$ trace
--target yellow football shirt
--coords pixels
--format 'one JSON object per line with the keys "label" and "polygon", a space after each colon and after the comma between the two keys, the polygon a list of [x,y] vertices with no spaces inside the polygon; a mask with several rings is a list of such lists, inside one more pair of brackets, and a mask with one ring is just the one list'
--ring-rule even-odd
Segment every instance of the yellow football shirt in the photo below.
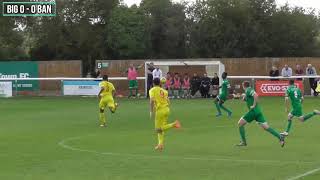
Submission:
{"label": "yellow football shirt", "polygon": [[101,94],[101,97],[110,97],[114,96],[112,94],[113,91],[115,91],[114,85],[111,83],[107,81],[102,81],[99,85],[102,89],[103,87],[103,90]]}
{"label": "yellow football shirt", "polygon": [[168,94],[168,92],[164,89],[158,86],[154,87],[149,91],[150,98],[154,99],[155,103],[155,109],[157,110],[167,107],[169,107]]}

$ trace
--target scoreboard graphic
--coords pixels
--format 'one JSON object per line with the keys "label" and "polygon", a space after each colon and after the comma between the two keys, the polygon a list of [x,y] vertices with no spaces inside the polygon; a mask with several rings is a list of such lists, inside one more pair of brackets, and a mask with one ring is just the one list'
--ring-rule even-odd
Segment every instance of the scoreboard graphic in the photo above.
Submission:
{"label": "scoreboard graphic", "polygon": [[39,1],[31,0],[28,2],[29,1],[24,2],[14,1],[9,1],[3,2],[2,7],[2,15],[5,16],[56,16],[56,2],[51,0],[49,1],[50,0],[44,1],[46,0]]}

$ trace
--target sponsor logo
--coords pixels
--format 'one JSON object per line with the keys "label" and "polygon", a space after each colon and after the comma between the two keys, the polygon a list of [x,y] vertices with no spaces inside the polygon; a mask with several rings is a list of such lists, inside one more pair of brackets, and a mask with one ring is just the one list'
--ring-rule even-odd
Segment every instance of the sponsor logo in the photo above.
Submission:
{"label": "sponsor logo", "polygon": [[[266,84],[262,84],[260,88],[261,92],[264,93],[281,93],[285,92],[288,88],[289,85],[286,83],[269,84],[268,83]],[[299,84],[294,84],[298,87],[299,87]]]}
{"label": "sponsor logo", "polygon": [[29,73],[19,73],[18,75],[14,74],[4,74],[0,73],[0,78],[3,78],[1,79],[6,78],[19,78],[17,77],[22,78],[29,78],[30,77]]}
{"label": "sponsor logo", "polygon": [[93,89],[93,86],[79,86],[79,89]]}

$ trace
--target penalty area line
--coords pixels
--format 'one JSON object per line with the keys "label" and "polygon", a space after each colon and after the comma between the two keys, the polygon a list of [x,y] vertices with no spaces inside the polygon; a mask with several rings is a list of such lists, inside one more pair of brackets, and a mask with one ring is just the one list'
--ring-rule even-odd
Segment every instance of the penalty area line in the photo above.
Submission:
{"label": "penalty area line", "polygon": [[315,173],[319,171],[320,171],[320,167],[315,169],[314,169],[306,172],[302,174],[298,175],[294,177],[289,178],[286,180],[296,180],[307,176]]}
{"label": "penalty area line", "polygon": [[[239,159],[235,159],[220,157],[215,158],[197,157],[195,156],[191,157],[173,156],[161,155],[157,156],[155,155],[135,154],[123,153],[105,152],[101,152],[93,150],[83,149],[75,147],[73,147],[67,144],[67,142],[83,138],[85,136],[81,136],[77,137],[73,137],[64,139],[59,142],[58,143],[59,146],[65,149],[67,149],[73,151],[83,152],[90,153],[107,156],[117,156],[131,158],[155,159],[178,160],[184,160],[205,161],[226,161],[230,162],[251,163],[272,164],[274,165],[275,163],[279,165],[288,164],[313,164],[317,162],[301,161],[291,161],[271,160],[257,160]],[[292,180],[294,179],[289,179]]]}

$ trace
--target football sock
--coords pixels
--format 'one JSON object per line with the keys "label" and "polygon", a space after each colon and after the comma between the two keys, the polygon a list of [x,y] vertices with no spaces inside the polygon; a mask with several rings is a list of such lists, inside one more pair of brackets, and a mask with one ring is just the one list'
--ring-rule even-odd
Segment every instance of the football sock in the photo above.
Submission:
{"label": "football sock", "polygon": [[218,102],[215,102],[216,108],[218,112],[218,114],[221,114],[220,104],[219,106]]}
{"label": "football sock", "polygon": [[164,140],[164,132],[160,132],[162,133],[158,133],[158,144],[162,144],[163,146]]}
{"label": "football sock", "polygon": [[130,87],[129,92],[129,97],[133,96],[132,95],[132,89]]}
{"label": "football sock", "polygon": [[106,122],[105,114],[100,112],[99,114],[100,124],[100,125],[104,125]]}
{"label": "football sock", "polygon": [[231,113],[232,113],[230,110],[223,105],[219,105],[221,106],[219,107],[225,111],[230,114]]}
{"label": "football sock", "polygon": [[273,128],[269,127],[269,128],[265,130],[267,131],[273,135],[274,136],[278,138],[279,140],[281,136],[277,131],[276,132]]}
{"label": "football sock", "polygon": [[175,126],[175,123],[170,123],[172,124],[167,124],[163,126],[162,130],[164,131],[169,129]]}
{"label": "football sock", "polygon": [[246,143],[245,130],[244,126],[240,126],[239,129],[241,140],[243,143]]}
{"label": "football sock", "polygon": [[138,88],[136,88],[135,91],[135,95],[137,98],[138,94]]}
{"label": "football sock", "polygon": [[288,122],[286,132],[290,133],[288,132],[290,131],[292,124],[292,120],[288,120]]}
{"label": "football sock", "polygon": [[308,114],[307,114],[303,116],[304,120],[305,121],[306,121],[315,115],[317,114],[313,112]]}

